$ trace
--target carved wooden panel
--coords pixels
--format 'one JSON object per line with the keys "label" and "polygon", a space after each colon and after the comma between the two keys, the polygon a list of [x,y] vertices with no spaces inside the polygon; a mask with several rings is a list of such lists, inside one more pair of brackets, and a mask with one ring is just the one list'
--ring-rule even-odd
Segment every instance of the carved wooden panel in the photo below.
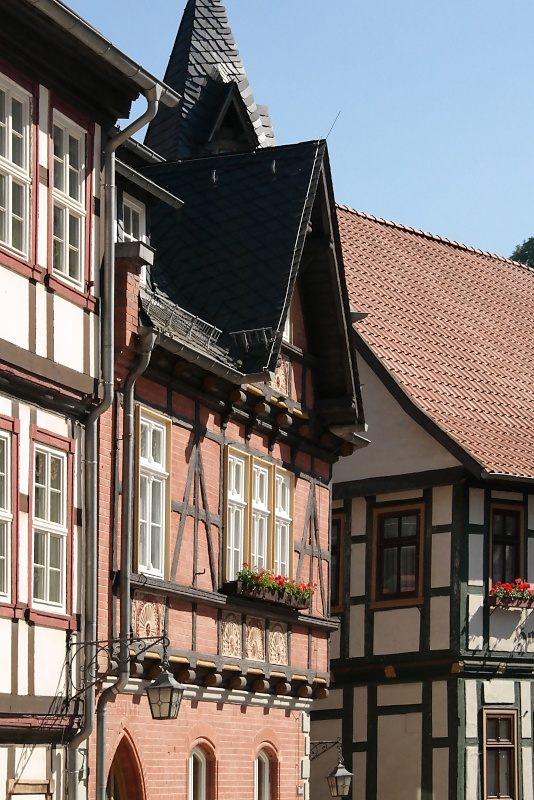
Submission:
{"label": "carved wooden panel", "polygon": [[148,594],[136,593],[132,602],[132,626],[134,637],[139,638],[153,637],[156,638],[162,636],[164,631],[165,611],[165,605],[160,598]]}
{"label": "carved wooden panel", "polygon": [[221,655],[239,658],[242,658],[242,635],[241,620],[239,615],[231,613],[223,613],[222,620]]}
{"label": "carved wooden panel", "polygon": [[273,664],[284,665],[288,665],[288,642],[287,625],[280,623],[270,623],[268,636],[269,646],[269,662]]}
{"label": "carved wooden panel", "polygon": [[259,661],[265,661],[265,621],[259,618],[247,617],[246,622],[246,658]]}

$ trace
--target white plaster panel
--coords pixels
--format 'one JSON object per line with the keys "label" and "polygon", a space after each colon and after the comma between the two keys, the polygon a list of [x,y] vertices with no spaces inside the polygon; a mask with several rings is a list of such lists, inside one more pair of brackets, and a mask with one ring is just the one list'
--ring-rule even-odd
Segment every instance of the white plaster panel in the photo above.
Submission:
{"label": "white plaster panel", "polygon": [[[39,207],[37,234],[37,263],[46,271],[48,264],[48,204],[49,196],[47,187],[40,183],[37,188]],[[38,341],[42,330],[38,328]]]}
{"label": "white plaster panel", "polygon": [[483,646],[483,623],[484,597],[481,595],[468,595],[468,645],[469,649],[481,649]]}
{"label": "white plaster panel", "polygon": [[365,798],[366,794],[366,753],[362,753],[354,752],[352,758],[352,767],[351,771],[353,772],[352,785],[352,798]]}
{"label": "white plaster panel", "polygon": [[521,709],[520,713],[521,721],[521,737],[530,739],[532,736],[532,718],[531,695],[531,684],[527,681],[521,681],[520,685],[521,701]]}
{"label": "white plaster panel", "polygon": [[522,800],[532,800],[534,795],[533,782],[532,746],[521,746],[520,750],[522,762],[523,786]]}
{"label": "white plaster panel", "polygon": [[355,687],[353,690],[353,742],[363,742],[367,741],[367,687]]}
{"label": "white plaster panel", "polygon": [[414,800],[420,796],[421,782],[422,720],[422,716],[419,712],[402,715],[386,715],[378,718],[378,747],[377,760],[380,767],[377,772],[377,800]]}
{"label": "white plaster panel", "polygon": [[416,608],[403,608],[380,611],[374,614],[374,654],[377,655],[419,651],[420,627],[420,611]]}
{"label": "white plaster panel", "polygon": [[12,689],[11,682],[11,663],[12,641],[12,623],[10,619],[0,618],[0,641],[2,644],[2,658],[3,666],[0,672],[0,693],[11,693]]}
{"label": "white plaster panel", "polygon": [[469,524],[484,525],[484,489],[471,488],[469,491]]}
{"label": "white plaster panel", "polygon": [[450,585],[451,536],[451,533],[436,533],[432,535],[431,570],[431,588],[445,587]]}
{"label": "white plaster panel", "polygon": [[[310,781],[313,791],[314,800],[331,800],[327,782],[323,777],[336,769],[338,752],[337,747],[333,747],[319,757],[310,762]],[[341,720],[328,720],[312,721],[311,728],[311,737],[312,741],[327,740],[335,741],[342,733],[342,724]]]}
{"label": "white plaster panel", "polygon": [[349,657],[362,657],[364,654],[364,630],[365,608],[362,604],[358,606],[351,606],[350,611],[350,628]]}
{"label": "white plaster panel", "polygon": [[12,402],[10,398],[0,395],[0,414],[11,417],[12,415]]}
{"label": "white plaster panel", "polygon": [[15,773],[14,778],[39,781],[45,781],[48,779],[47,768],[47,756],[48,748],[45,746],[34,746],[30,747],[16,747],[15,752]]}
{"label": "white plaster panel", "polygon": [[309,735],[311,727],[311,720],[310,715],[308,711],[304,711],[301,716],[302,724],[302,732]]}
{"label": "white plaster panel", "polygon": [[47,294],[44,285],[36,283],[35,301],[36,323],[36,351],[37,355],[47,358]]}
{"label": "white plaster panel", "polygon": [[367,503],[365,498],[353,498],[352,502],[351,513],[352,528],[351,533],[353,535],[366,535],[367,519]]}
{"label": "white plaster panel", "polygon": [[364,398],[370,443],[364,450],[356,451],[352,456],[339,460],[333,467],[334,482],[350,481],[394,474],[407,474],[457,466],[459,462],[429,434],[425,431],[405,413],[380,380],[363,359],[359,355],[357,359],[361,382],[364,386]]}
{"label": "white plaster panel", "polygon": [[466,738],[478,738],[478,713],[477,690],[477,684],[475,680],[466,680],[465,685],[465,716],[466,720],[465,725]]}
{"label": "white plaster panel", "polygon": [[449,748],[435,748],[432,752],[433,773],[432,790],[432,800],[449,800]]}
{"label": "white plaster panel", "polygon": [[491,650],[506,651],[516,651],[525,649],[525,640],[528,645],[528,631],[526,626],[528,621],[525,617],[526,612],[519,610],[509,610],[496,608],[490,615],[489,638],[489,646]]}
{"label": "white plaster panel", "polygon": [[46,430],[64,437],[69,437],[69,432],[68,423],[65,417],[40,409],[36,409],[36,414],[37,426]]}
{"label": "white plaster panel", "polygon": [[0,746],[0,786],[5,786],[8,778],[9,777],[8,772],[8,747]]}
{"label": "white plaster panel", "polygon": [[27,278],[0,266],[0,306],[2,310],[0,317],[0,338],[12,343],[26,350],[29,348],[29,283]]}
{"label": "white plaster panel", "polygon": [[483,682],[483,690],[484,702],[491,705],[500,704],[510,704],[515,702],[515,685],[513,681],[501,679],[493,679]]}
{"label": "white plaster panel", "polygon": [[491,490],[491,497],[494,499],[509,501],[523,501],[523,494],[520,492],[503,491],[497,490]]}
{"label": "white plaster panel", "polygon": [[433,497],[432,508],[432,526],[443,525],[450,525],[452,522],[452,497],[453,493],[452,486],[443,486],[441,487],[434,487],[432,497]]}
{"label": "white plaster panel", "polygon": [[19,536],[18,543],[18,551],[16,555],[18,559],[18,598],[21,603],[28,603],[29,599],[29,590],[28,583],[29,577],[28,573],[29,555],[29,532],[28,528],[29,522],[29,515],[20,511],[18,521],[18,532]]}
{"label": "white plaster panel", "polygon": [[330,640],[330,659],[335,659],[340,657],[340,628],[337,629],[331,633]]}
{"label": "white plaster panel", "polygon": [[527,524],[529,529],[534,529],[534,495],[528,495],[528,519]]}
{"label": "white plaster panel", "polygon": [[28,631],[28,626],[25,624],[19,623],[18,640],[18,654],[17,663],[18,685],[18,695],[28,695],[28,668],[29,654]]}
{"label": "white plaster panel", "polygon": [[85,313],[83,309],[55,294],[54,299],[54,355],[57,362],[79,372],[83,372],[84,326],[83,321]]}
{"label": "white plaster panel", "polygon": [[449,597],[435,597],[431,599],[430,608],[430,650],[448,649],[450,645],[450,602]]}
{"label": "white plaster panel", "polygon": [[365,543],[358,543],[351,546],[351,573],[350,594],[353,598],[365,595],[365,569],[366,547]]}
{"label": "white plaster panel", "polygon": [[313,711],[320,710],[341,709],[343,706],[343,689],[330,689],[328,697],[321,700],[314,700],[313,707]]}
{"label": "white plaster panel", "polygon": [[419,487],[419,489],[385,493],[376,495],[376,500],[378,503],[383,502],[394,502],[412,499],[420,499],[423,495],[423,489]]}
{"label": "white plaster panel", "polygon": [[437,738],[448,736],[448,689],[446,681],[434,681],[432,684],[432,735]]}
{"label": "white plaster panel", "polygon": [[19,491],[24,494],[29,494],[30,446],[30,407],[20,403],[19,408],[20,431],[21,433],[19,441]]}
{"label": "white plaster panel", "polygon": [[34,662],[37,667],[34,676],[36,695],[42,695],[54,696],[58,694],[64,694],[65,688],[65,631],[35,626],[35,647]]}
{"label": "white plaster panel", "polygon": [[466,771],[465,782],[465,796],[466,800],[470,800],[478,797],[479,763],[479,759],[478,748],[475,746],[467,746],[465,749],[465,767]]}
{"label": "white plaster panel", "polygon": [[476,586],[484,586],[484,536],[481,534],[469,534],[469,565],[468,584]]}
{"label": "white plaster panel", "polygon": [[409,683],[405,684],[396,684],[377,686],[377,704],[380,706],[403,705],[409,705],[420,704],[422,701],[422,683]]}
{"label": "white plaster panel", "polygon": [[58,800],[65,797],[64,781],[66,773],[64,754],[65,751],[61,748],[57,748],[51,752],[51,775],[55,785],[55,796]]}
{"label": "white plaster panel", "polygon": [[39,91],[39,164],[45,167],[48,167],[48,149],[49,145],[48,134],[49,102],[49,90],[44,86],[40,84]]}

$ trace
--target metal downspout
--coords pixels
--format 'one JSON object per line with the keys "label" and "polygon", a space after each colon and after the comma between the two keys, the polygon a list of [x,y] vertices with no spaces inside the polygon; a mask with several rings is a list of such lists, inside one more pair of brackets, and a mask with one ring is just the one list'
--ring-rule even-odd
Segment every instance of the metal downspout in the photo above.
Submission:
{"label": "metal downspout", "polygon": [[96,800],[106,800],[106,717],[107,703],[125,688],[130,677],[129,660],[129,652],[131,621],[131,573],[134,485],[134,389],[136,380],[147,369],[156,340],[156,333],[148,329],[141,337],[141,346],[137,363],[127,376],[124,387],[122,499],[121,504],[121,540],[119,662],[119,675],[117,681],[100,695],[97,706],[97,739]]}
{"label": "metal downspout", "polygon": [[[112,404],[114,393],[114,312],[116,207],[115,166],[115,152],[122,143],[151,120],[157,113],[162,87],[157,85],[145,93],[148,104],[146,111],[107,144],[104,157],[105,203],[106,220],[105,225],[103,272],[101,292],[101,348],[103,395],[101,402],[89,413],[85,425],[85,473],[84,480],[85,502],[85,586],[83,635],[84,645],[84,668],[87,672],[96,663],[97,611],[97,570],[98,528],[97,519],[98,497],[98,420]],[[95,689],[93,675],[86,672],[87,687],[84,692],[84,720],[81,728],[69,743],[67,756],[68,772],[68,800],[77,800],[79,783],[79,748],[92,734],[94,727],[95,705]]]}

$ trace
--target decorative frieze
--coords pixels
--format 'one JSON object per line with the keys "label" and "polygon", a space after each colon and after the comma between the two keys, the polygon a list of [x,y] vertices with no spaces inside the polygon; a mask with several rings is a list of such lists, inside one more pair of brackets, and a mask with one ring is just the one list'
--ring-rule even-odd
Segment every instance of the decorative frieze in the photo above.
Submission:
{"label": "decorative frieze", "polygon": [[276,622],[269,625],[269,662],[273,664],[288,665],[288,641],[287,626],[281,623]]}
{"label": "decorative frieze", "polygon": [[252,660],[265,661],[265,620],[254,617],[247,617],[246,622],[246,650],[245,657]]}
{"label": "decorative frieze", "polygon": [[240,616],[232,613],[223,613],[222,620],[221,655],[238,658],[242,658],[242,633]]}
{"label": "decorative frieze", "polygon": [[140,593],[136,593],[132,602],[132,628],[134,637],[145,639],[153,637],[155,639],[162,636],[164,632],[165,608],[165,603],[159,598],[153,595]]}

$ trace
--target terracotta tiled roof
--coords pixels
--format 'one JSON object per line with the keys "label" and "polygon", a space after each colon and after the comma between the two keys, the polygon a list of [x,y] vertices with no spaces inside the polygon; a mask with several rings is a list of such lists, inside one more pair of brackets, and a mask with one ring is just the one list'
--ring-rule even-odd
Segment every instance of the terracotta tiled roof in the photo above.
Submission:
{"label": "terracotta tiled roof", "polygon": [[358,310],[370,312],[368,317],[356,325],[357,332],[415,404],[488,472],[534,478],[534,271],[521,264],[423,232],[338,206],[338,217],[350,300]]}

